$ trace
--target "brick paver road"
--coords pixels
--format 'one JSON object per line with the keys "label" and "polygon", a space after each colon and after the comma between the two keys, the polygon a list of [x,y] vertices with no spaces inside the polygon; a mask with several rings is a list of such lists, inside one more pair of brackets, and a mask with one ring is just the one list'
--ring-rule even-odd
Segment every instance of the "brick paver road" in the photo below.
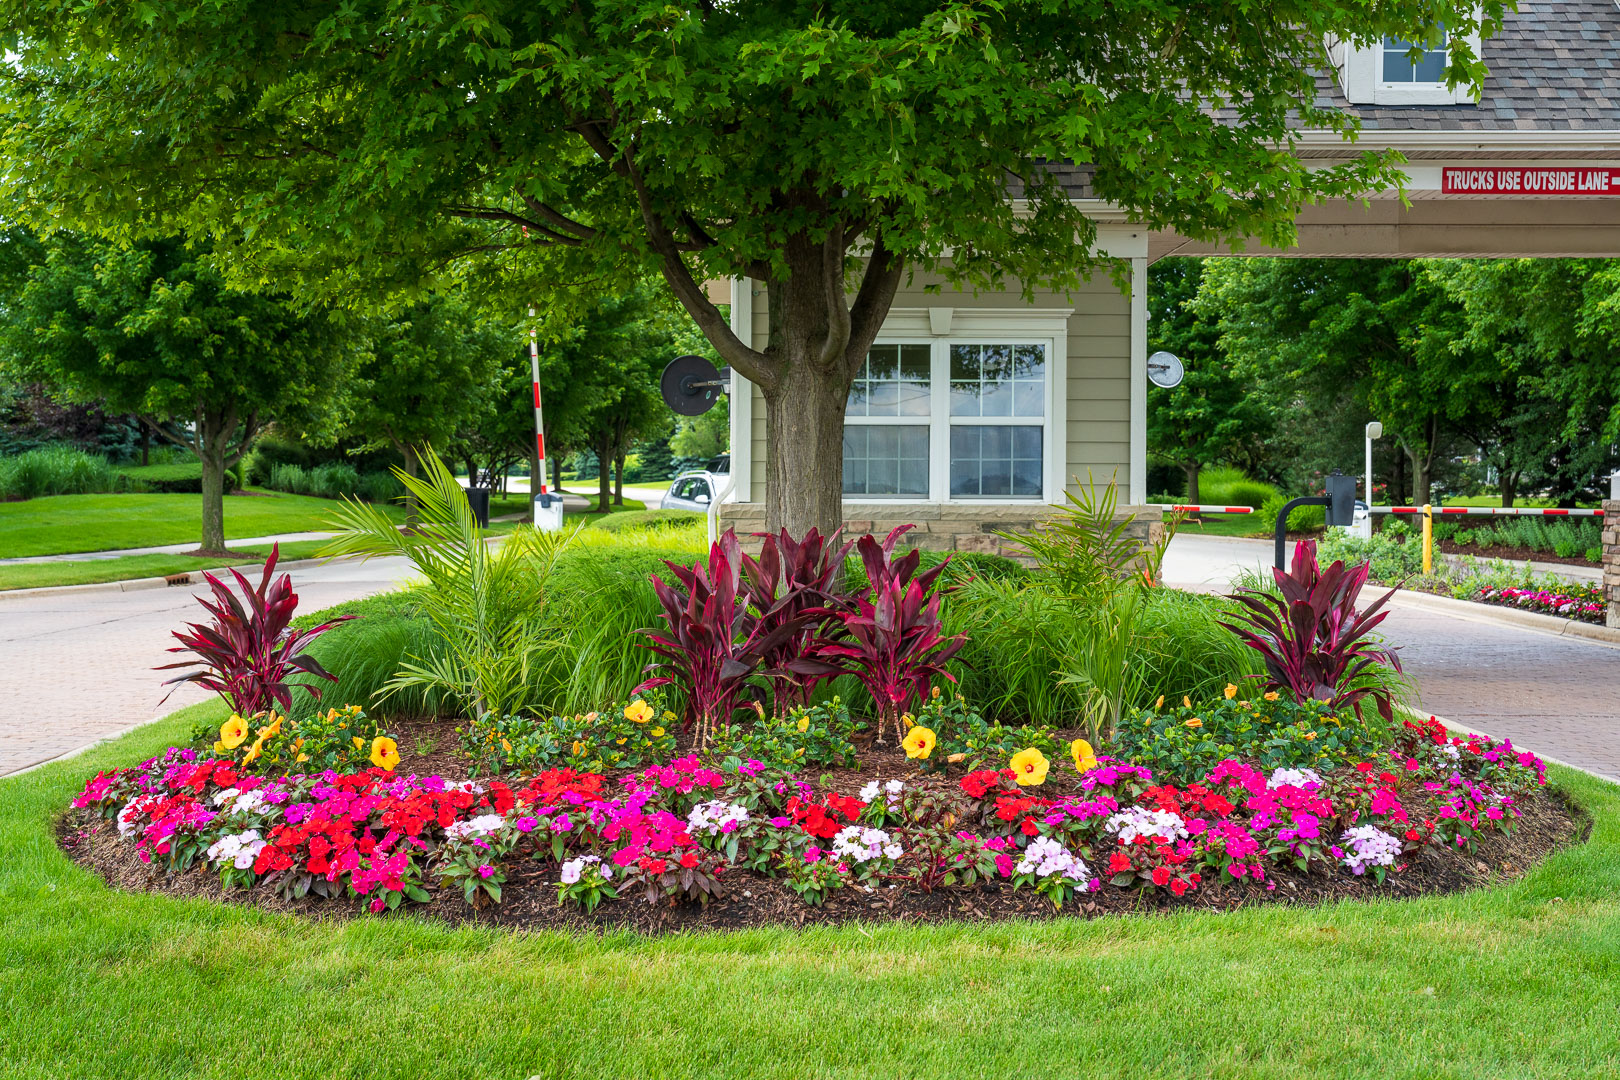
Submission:
{"label": "brick paver road", "polygon": [[1503,625],[1489,619],[1457,615],[1398,601],[1380,629],[1399,648],[1404,667],[1417,679],[1423,709],[1441,717],[1620,781],[1620,646]]}
{"label": "brick paver road", "polygon": [[[39,596],[0,593],[0,687],[4,688],[5,709],[0,712],[0,775],[49,760],[135,726],[182,705],[206,699],[207,693],[187,685],[159,707],[166,689],[159,685],[164,675],[151,668],[177,658],[164,651],[172,642],[170,631],[205,614],[191,597],[205,586],[127,592],[90,591]],[[301,610],[307,612],[385,589],[408,576],[408,564],[400,558],[346,563],[292,570]]]}
{"label": "brick paver road", "polygon": [[[1620,647],[1505,625],[1492,620],[1483,607],[1478,616],[1454,614],[1407,602],[1397,602],[1379,631],[1400,648],[1404,667],[1416,678],[1423,709],[1448,720],[1501,738],[1620,781]],[[1228,591],[1243,568],[1269,568],[1273,546],[1265,541],[1182,534],[1173,539],[1164,573],[1171,584],[1203,591]]]}

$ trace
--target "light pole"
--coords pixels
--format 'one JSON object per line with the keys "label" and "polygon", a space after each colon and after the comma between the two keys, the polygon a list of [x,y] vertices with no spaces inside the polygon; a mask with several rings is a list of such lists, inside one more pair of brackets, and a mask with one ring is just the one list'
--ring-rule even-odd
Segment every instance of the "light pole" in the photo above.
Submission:
{"label": "light pole", "polygon": [[1373,441],[1382,437],[1383,429],[1381,422],[1371,421],[1365,427],[1365,473],[1364,490],[1368,511],[1364,526],[1365,534],[1364,538],[1370,539],[1372,531],[1372,519],[1371,508],[1374,503],[1372,488],[1374,483],[1373,468]]}

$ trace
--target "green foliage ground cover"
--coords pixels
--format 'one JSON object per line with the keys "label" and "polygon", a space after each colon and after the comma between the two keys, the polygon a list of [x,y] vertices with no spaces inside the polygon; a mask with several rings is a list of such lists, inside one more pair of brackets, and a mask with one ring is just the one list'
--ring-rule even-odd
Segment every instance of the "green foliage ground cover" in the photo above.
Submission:
{"label": "green foliage ground cover", "polygon": [[51,445],[0,458],[0,499],[33,499],[41,496],[109,492],[128,489],[130,485],[108,463],[105,458],[69,446]]}
{"label": "green foliage ground cover", "polygon": [[[1551,779],[1593,817],[1590,840],[1554,854],[1516,881],[1451,896],[1296,907],[1266,904],[1230,913],[917,926],[898,923],[645,937],[506,932],[399,917],[315,921],[198,899],[115,891],[57,850],[52,823],[89,775],[182,741],[194,722],[223,718],[221,706],[205,703],[76,758],[0,782],[0,1075],[21,1080],[68,1078],[349,1076],[369,1080],[547,1076],[621,1075],[774,1078],[906,1076],[1171,1078],[1598,1077],[1620,1070],[1620,1028],[1612,1018],[1620,955],[1620,788],[1555,766]],[[251,1026],[232,1019],[250,1007]]]}
{"label": "green foliage ground cover", "polygon": [[[0,504],[0,558],[133,548],[191,542],[197,539],[196,525],[201,513],[201,496],[184,494],[96,494],[55,496]],[[278,493],[257,493],[228,497],[225,503],[225,531],[227,538],[255,537],[294,532],[327,530],[335,504],[328,500]],[[385,504],[382,510],[398,521],[404,521],[403,509]]]}

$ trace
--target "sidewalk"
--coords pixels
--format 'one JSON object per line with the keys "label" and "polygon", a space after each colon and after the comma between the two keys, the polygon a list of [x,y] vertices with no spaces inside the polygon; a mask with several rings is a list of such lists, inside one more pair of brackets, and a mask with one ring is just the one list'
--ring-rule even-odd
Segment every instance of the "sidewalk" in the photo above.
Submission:
{"label": "sidewalk", "polygon": [[[197,549],[197,540],[184,543],[126,549],[6,558],[0,559],[0,565],[91,561],[150,554],[185,554]],[[229,547],[265,546],[278,543],[328,539],[338,534],[330,531],[317,531],[281,534],[263,537],[230,539],[226,542]]]}

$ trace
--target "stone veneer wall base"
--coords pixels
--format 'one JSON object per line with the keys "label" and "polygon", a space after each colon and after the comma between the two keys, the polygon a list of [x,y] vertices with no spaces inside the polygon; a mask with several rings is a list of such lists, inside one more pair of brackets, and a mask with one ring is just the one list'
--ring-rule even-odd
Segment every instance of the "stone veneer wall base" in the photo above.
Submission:
{"label": "stone veneer wall base", "polygon": [[1606,625],[1612,628],[1620,628],[1620,500],[1609,500],[1602,504],[1604,515],[1601,537],[1603,545],[1603,594],[1607,604]]}
{"label": "stone veneer wall base", "polygon": [[[1025,550],[1015,542],[1004,539],[997,533],[1024,531],[1054,515],[1054,508],[1043,504],[987,505],[926,503],[904,504],[852,503],[845,503],[844,531],[847,539],[869,534],[881,538],[898,525],[909,524],[914,528],[905,536],[908,544],[926,550],[991,553],[1011,558],[1027,565],[1031,562]],[[765,506],[760,503],[730,503],[720,508],[720,527],[734,527],[740,536],[765,530]],[[1139,537],[1156,538],[1162,530],[1162,512],[1154,507],[1129,506],[1120,508],[1120,515],[1136,515],[1129,534]]]}

